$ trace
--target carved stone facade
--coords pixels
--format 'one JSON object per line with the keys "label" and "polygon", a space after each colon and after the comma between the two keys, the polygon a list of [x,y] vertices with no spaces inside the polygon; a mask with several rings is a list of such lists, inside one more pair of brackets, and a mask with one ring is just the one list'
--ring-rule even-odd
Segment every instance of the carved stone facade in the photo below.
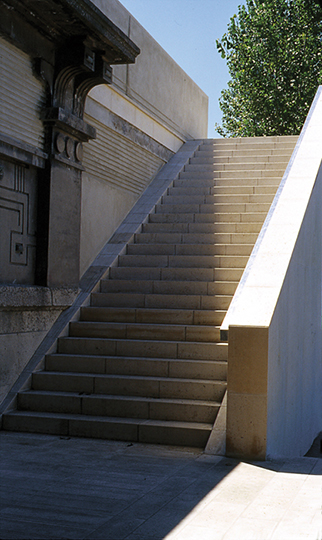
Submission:
{"label": "carved stone facade", "polygon": [[[112,83],[112,64],[133,63],[140,49],[88,0],[42,0],[0,0],[0,34],[30,58],[34,76],[45,85],[45,102],[40,113],[44,128],[43,147],[28,148],[30,154],[37,157],[37,152],[42,152],[42,161],[31,165],[26,158],[26,148],[22,138],[8,140],[8,133],[0,133],[5,142],[6,152],[0,152],[0,201],[1,222],[6,224],[0,234],[2,261],[0,273],[0,283],[39,285],[53,287],[61,286],[77,287],[79,280],[79,264],[81,185],[83,144],[96,137],[95,129],[83,120],[85,101],[88,93],[95,85]],[[6,106],[16,107],[14,100]],[[16,72],[20,84],[24,84]]]}

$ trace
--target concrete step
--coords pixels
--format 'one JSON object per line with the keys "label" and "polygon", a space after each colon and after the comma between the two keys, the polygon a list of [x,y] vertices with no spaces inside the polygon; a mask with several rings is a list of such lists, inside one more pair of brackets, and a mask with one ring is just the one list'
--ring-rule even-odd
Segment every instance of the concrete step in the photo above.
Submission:
{"label": "concrete step", "polygon": [[168,244],[170,243],[152,244],[144,243],[132,244],[128,246],[127,254],[130,255],[187,255],[232,255],[236,256],[241,255],[245,255],[249,256],[253,248],[253,245],[245,244],[223,244],[217,243],[213,244],[204,242],[202,243],[188,243]]}
{"label": "concrete step", "polygon": [[208,157],[205,152],[196,152],[195,157],[190,158],[189,163],[193,165],[211,165],[217,163],[236,163],[240,164],[249,163],[256,163],[260,164],[269,163],[282,163],[286,166],[290,158],[290,153],[276,153],[270,150],[270,154],[260,153],[255,154],[250,150],[246,152],[244,151],[235,151],[231,150],[224,153],[224,155],[216,155],[221,152],[209,151],[210,155]]}
{"label": "concrete step", "polygon": [[212,256],[200,255],[168,255],[123,255],[118,258],[119,267],[150,267],[165,268],[165,267],[178,268],[243,268],[247,263],[249,257],[240,255],[234,256],[216,255]]}
{"label": "concrete step", "polygon": [[191,177],[180,177],[173,182],[173,187],[182,187],[184,186],[196,188],[203,187],[212,187],[219,186],[224,187],[253,186],[274,186],[278,187],[281,181],[283,174],[280,175],[267,177],[251,176],[239,177],[239,175],[232,175],[228,178],[222,177],[210,177],[206,178],[198,177],[197,178]]}
{"label": "concrete step", "polygon": [[285,168],[281,168],[247,170],[235,170],[213,171],[194,171],[189,167],[188,171],[184,171],[179,174],[179,179],[191,179],[189,180],[196,179],[200,180],[205,179],[224,179],[229,180],[238,178],[238,180],[246,179],[248,181],[251,179],[266,178],[264,179],[278,177],[281,179],[285,171]]}
{"label": "concrete step", "polygon": [[267,203],[248,202],[244,203],[233,202],[219,203],[214,202],[212,203],[204,203],[200,204],[196,203],[185,204],[184,202],[177,204],[172,204],[171,201],[156,205],[156,213],[174,213],[178,214],[183,213],[208,213],[206,214],[214,213],[215,216],[218,213],[236,213],[243,212],[241,213],[262,212],[267,213],[271,204],[271,200]]}
{"label": "concrete step", "polygon": [[158,399],[140,396],[108,395],[82,395],[70,392],[53,392],[33,391],[18,393],[18,409],[26,411],[36,411],[54,413],[79,414],[97,416],[150,419],[155,420],[189,422],[214,422],[220,406],[219,402],[200,400],[162,398]]}
{"label": "concrete step", "polygon": [[136,356],[146,357],[202,360],[227,360],[227,344],[223,343],[174,342],[143,340],[124,340],[97,338],[82,338],[64,337],[58,339],[58,352],[65,354],[106,355],[128,357]]}
{"label": "concrete step", "polygon": [[271,204],[273,198],[271,194],[243,194],[235,195],[229,194],[213,195],[211,194],[207,195],[201,194],[189,195],[177,194],[175,195],[167,195],[163,197],[162,204],[169,205],[186,204],[190,205],[193,204],[206,205],[210,204],[215,206],[222,204],[250,204],[267,203]]}
{"label": "concrete step", "polygon": [[180,378],[220,380],[226,381],[227,377],[227,361],[197,360],[189,360],[154,358],[128,357],[113,357],[101,356],[52,354],[46,356],[45,363],[46,370],[50,371],[110,374],[152,376]]}
{"label": "concrete step", "polygon": [[232,186],[227,185],[225,186],[216,186],[198,187],[188,187],[182,186],[176,187],[172,187],[168,189],[168,195],[173,196],[181,196],[184,194],[188,196],[201,195],[218,195],[230,197],[228,196],[232,195],[259,195],[266,194],[274,196],[276,192],[276,185],[268,185],[256,186],[252,185]]}
{"label": "concrete step", "polygon": [[166,309],[191,309],[195,310],[210,309],[228,309],[233,295],[193,295],[171,294],[133,293],[127,292],[121,293],[92,293],[92,305],[98,307],[122,307],[143,308]]}
{"label": "concrete step", "polygon": [[89,394],[105,394],[109,395],[138,396],[160,399],[184,399],[209,400],[220,402],[226,389],[226,381],[216,381],[205,379],[190,379],[163,377],[147,377],[135,375],[88,374],[84,374],[64,372],[65,373],[44,371],[35,373],[32,375],[32,390],[37,390],[53,392],[73,392]]}
{"label": "concrete step", "polygon": [[147,280],[184,281],[235,281],[240,279],[244,267],[236,268],[168,268],[131,267],[112,267],[110,270],[110,277],[113,279],[142,279]]}
{"label": "concrete step", "polygon": [[150,294],[170,294],[193,295],[233,294],[239,282],[224,281],[214,282],[190,281],[171,281],[135,280],[121,280],[105,279],[101,281],[100,292],[104,293],[106,292],[111,293],[126,292]]}
{"label": "concrete step", "polygon": [[226,310],[207,310],[161,309],[145,308],[99,307],[91,306],[81,308],[81,320],[105,322],[132,322],[143,323],[166,324],[183,324],[206,325],[220,326],[226,313]]}
{"label": "concrete step", "polygon": [[211,233],[203,232],[198,233],[188,232],[189,229],[187,225],[187,233],[165,232],[160,232],[152,233],[146,232],[150,227],[145,227],[142,233],[137,234],[134,239],[135,245],[148,245],[171,244],[174,242],[177,244],[186,244],[190,245],[199,244],[216,244],[220,246],[224,244],[233,244],[236,248],[242,244],[249,244],[253,245],[257,238],[257,234],[253,233],[237,233],[233,234],[227,233],[219,233],[213,232]]}
{"label": "concrete step", "polygon": [[150,324],[110,322],[77,321],[69,324],[69,336],[74,337],[101,338],[124,339],[156,340],[165,341],[180,341],[219,342],[220,338],[219,327],[215,327],[196,325]]}
{"label": "concrete step", "polygon": [[219,163],[215,158],[212,163],[197,164],[191,163],[186,165],[183,172],[190,172],[197,175],[204,172],[211,173],[219,171],[234,171],[238,174],[245,171],[258,171],[259,175],[265,174],[266,171],[277,170],[285,170],[288,160],[279,162],[264,160],[260,161],[252,161],[248,160],[239,162],[235,160],[226,162]]}
{"label": "concrete step", "polygon": [[179,213],[172,213],[166,213],[152,214],[148,217],[151,223],[211,223],[222,222],[222,221],[234,223],[241,222],[252,222],[252,223],[260,221],[262,224],[266,216],[266,213],[260,212],[236,213],[223,213]]}
{"label": "concrete step", "polygon": [[3,420],[4,429],[10,431],[21,431],[75,437],[86,437],[156,444],[170,444],[178,446],[189,446],[199,448],[204,448],[211,432],[213,423],[181,422],[126,418],[122,419],[111,417],[76,415],[22,411],[15,411],[9,414],[4,415]]}
{"label": "concrete step", "polygon": [[257,222],[255,223],[214,223],[180,223],[174,222],[170,223],[164,222],[150,222],[142,226],[142,233],[154,234],[173,233],[177,232],[181,233],[196,234],[232,234],[239,235],[236,239],[235,244],[239,243],[237,238],[245,235],[252,234],[257,236],[262,224]]}

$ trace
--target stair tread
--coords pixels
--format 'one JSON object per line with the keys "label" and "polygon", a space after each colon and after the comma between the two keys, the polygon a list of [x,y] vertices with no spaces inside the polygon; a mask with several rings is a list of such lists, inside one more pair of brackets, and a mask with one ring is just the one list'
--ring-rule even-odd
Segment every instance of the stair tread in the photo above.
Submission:
{"label": "stair tread", "polygon": [[194,428],[205,429],[211,431],[213,426],[213,423],[206,423],[186,421],[188,422],[168,420],[157,420],[134,418],[100,416],[65,413],[54,413],[38,411],[26,411],[17,410],[4,413],[4,417],[17,416],[35,418],[39,417],[42,418],[56,418],[58,419],[63,418],[73,420],[82,420],[92,422],[96,420],[104,422],[120,423],[139,424],[145,424],[157,426],[167,426],[187,428]]}
{"label": "stair tread", "polygon": [[[198,384],[221,384],[226,387],[226,381],[211,379],[198,379],[178,377],[168,377],[145,375],[114,374],[106,373],[102,374],[102,373],[95,374],[91,373],[71,372],[51,371],[47,370],[45,371],[37,372],[32,375],[38,377],[67,376],[85,378],[93,377],[97,378],[112,379],[143,380],[152,381],[179,382],[190,382]],[[97,393],[96,395],[102,395]]]}
{"label": "stair tread", "polygon": [[209,360],[201,359],[202,360],[196,359],[166,358],[150,357],[132,356],[134,357],[120,356],[98,355],[65,353],[53,353],[45,356],[49,357],[58,358],[64,357],[86,359],[84,358],[95,359],[104,359],[129,360],[133,361],[142,360],[142,362],[150,361],[163,362],[193,363],[220,364],[227,365],[227,360],[219,359],[218,360],[214,359]]}
{"label": "stair tread", "polygon": [[[26,396],[30,395],[43,397],[44,396],[55,396],[70,397],[92,399],[107,399],[115,401],[117,400],[124,401],[151,402],[156,402],[173,404],[204,405],[218,407],[220,402],[212,400],[191,399],[177,398],[146,397],[142,396],[133,396],[113,394],[89,394],[81,392],[54,391],[50,390],[35,390],[30,390],[22,391],[17,394]],[[20,409],[18,410],[22,411],[25,409]]]}

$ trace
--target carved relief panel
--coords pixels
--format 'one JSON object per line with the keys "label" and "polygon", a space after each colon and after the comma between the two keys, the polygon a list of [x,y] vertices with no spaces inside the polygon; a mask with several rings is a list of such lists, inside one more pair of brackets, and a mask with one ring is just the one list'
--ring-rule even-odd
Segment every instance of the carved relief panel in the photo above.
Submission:
{"label": "carved relief panel", "polygon": [[36,168],[12,162],[0,157],[0,280],[1,284],[35,284],[36,245],[37,187]]}

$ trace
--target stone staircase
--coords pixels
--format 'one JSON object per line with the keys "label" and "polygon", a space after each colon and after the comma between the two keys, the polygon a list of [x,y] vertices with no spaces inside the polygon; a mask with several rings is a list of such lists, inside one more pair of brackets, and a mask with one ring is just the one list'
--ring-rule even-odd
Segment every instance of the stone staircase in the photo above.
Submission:
{"label": "stone staircase", "polygon": [[91,306],[82,308],[80,321],[70,323],[69,336],[60,338],[57,353],[47,355],[44,370],[33,373],[31,390],[20,391],[17,399],[18,410],[6,413],[3,418],[3,429],[54,434],[201,447],[206,445],[226,389],[227,357],[227,343],[220,341],[220,327],[295,145],[297,137],[206,140],[173,184],[127,249],[127,254],[119,256],[118,265],[110,268],[109,279],[101,280],[100,291],[91,295]]}

